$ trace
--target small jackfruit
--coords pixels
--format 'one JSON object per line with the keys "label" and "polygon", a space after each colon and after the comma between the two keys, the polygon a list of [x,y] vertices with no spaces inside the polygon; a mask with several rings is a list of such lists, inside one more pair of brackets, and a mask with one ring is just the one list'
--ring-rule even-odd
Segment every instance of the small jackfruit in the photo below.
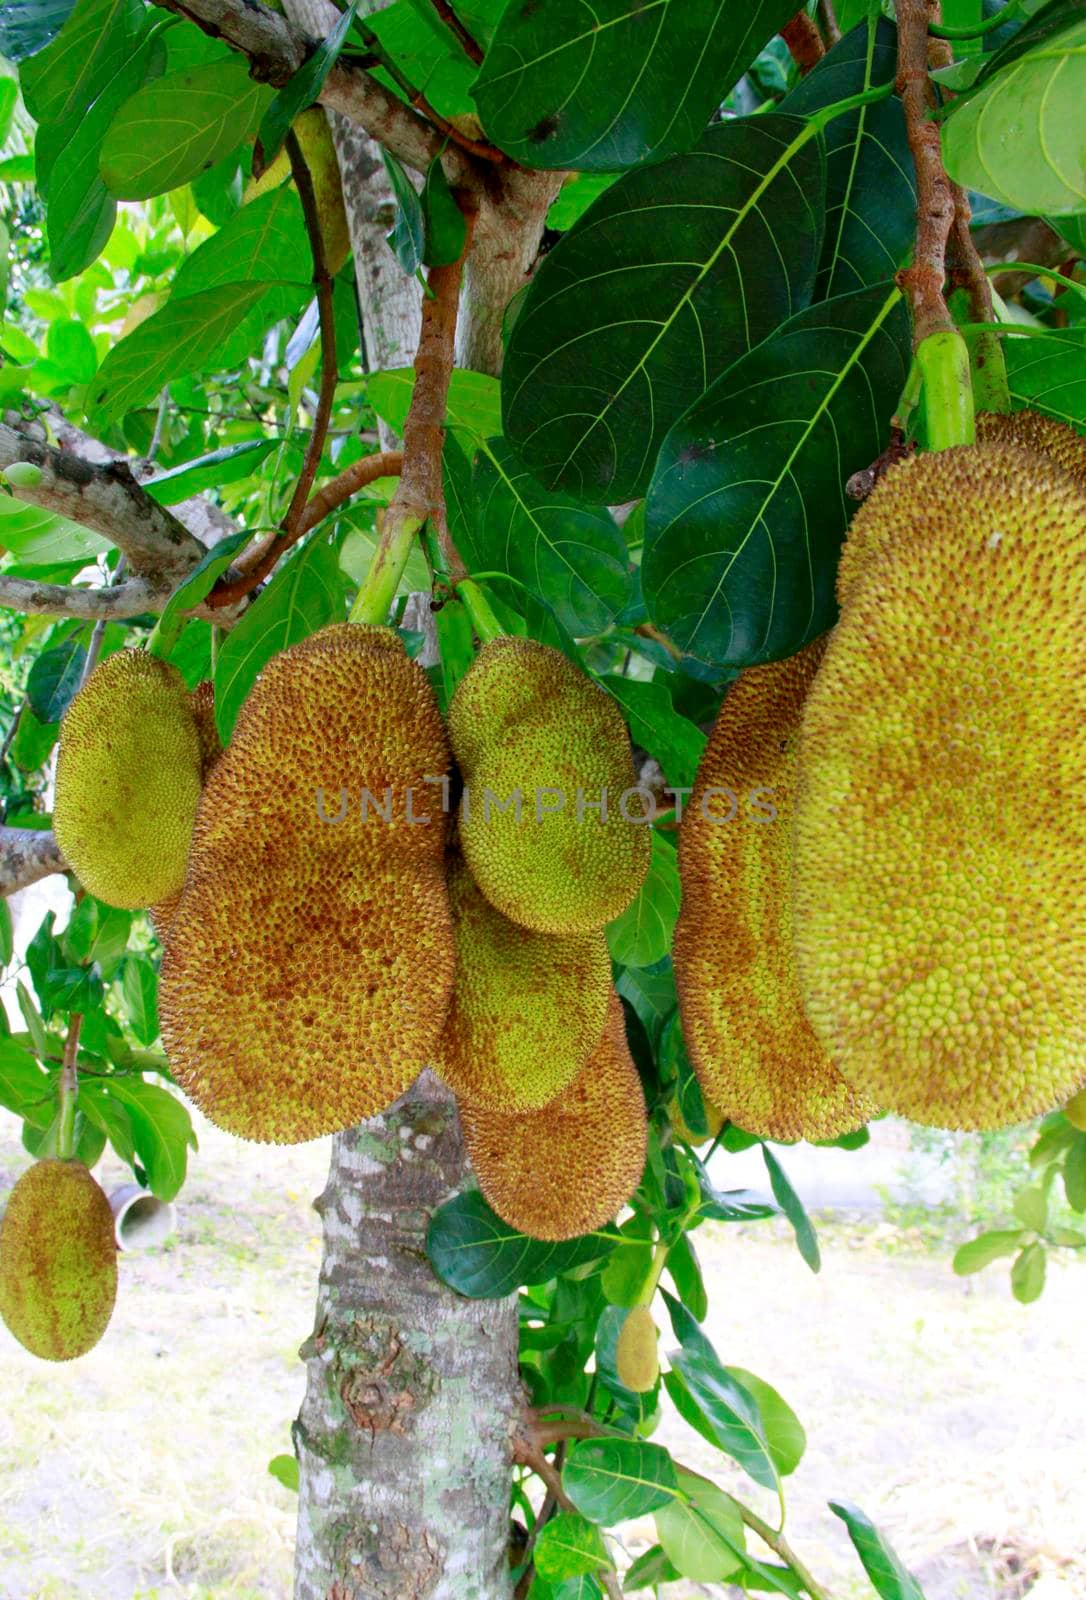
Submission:
{"label": "small jackfruit", "polygon": [[485,1199],[507,1224],[532,1237],[547,1240],[565,1240],[602,1226],[613,1218],[634,1192],[642,1176],[647,1146],[647,1116],[640,1080],[627,1044],[621,1003],[612,991],[603,1038],[577,1079],[542,1111],[509,1115],[462,1103],[460,1109],[466,1147]]}
{"label": "small jackfruit", "polygon": [[659,1378],[658,1331],[647,1305],[635,1305],[628,1311],[619,1332],[616,1348],[616,1373],[621,1385],[636,1393],[646,1393],[654,1388]]}
{"label": "small jackfruit", "polygon": [[31,1353],[44,1360],[67,1361],[83,1355],[99,1342],[110,1320],[116,1297],[117,1271],[113,1217],[108,1200],[85,1166],[78,1162],[45,1159],[28,1168],[12,1189],[0,1229],[0,1314],[10,1331]]}
{"label": "small jackfruit", "polygon": [[449,710],[449,735],[466,786],[460,809],[460,844],[478,885],[496,909],[522,926],[542,932],[572,934],[598,930],[629,906],[647,873],[651,848],[645,796],[637,793],[629,735],[615,701],[556,649],[528,639],[501,637],[486,644],[457,688]]}
{"label": "small jackfruit", "polygon": [[272,1142],[301,1142],[351,1125],[388,1107],[434,1056],[444,1023],[453,977],[454,947],[444,870],[446,824],[439,785],[450,764],[445,732],[428,681],[390,629],[338,623],[285,650],[267,665],[242,706],[229,747],[215,764],[200,802],[183,896],[172,921],[161,973],[159,1007],[164,1045],[177,1080],[212,1121],[238,1136]]}
{"label": "small jackfruit", "polygon": [[72,700],[61,723],[53,817],[54,832],[67,862],[89,892],[109,905],[140,910],[176,894],[183,882],[201,783],[200,742],[186,687],[175,667],[138,649],[118,651],[100,664]]}
{"label": "small jackfruit", "polygon": [[673,961],[686,1046],[705,1098],[748,1133],[775,1140],[828,1139],[860,1127],[874,1111],[837,1072],[807,1021],[796,978],[791,929],[792,811],[796,779],[796,746],[801,707],[826,645],[820,639],[789,659],[747,669],[732,685],[723,702],[679,826],[679,857],[682,903],[673,943]]}
{"label": "small jackfruit", "polygon": [[1064,1108],[1064,1114],[1073,1126],[1079,1131],[1086,1132],[1086,1089],[1083,1089],[1071,1099]]}
{"label": "small jackfruit", "polygon": [[1086,633],[1086,499],[1065,471],[1029,450],[993,444],[917,457],[888,475],[863,509],[879,551],[864,564],[809,694],[802,719],[795,836],[795,923],[797,967],[810,1020],[838,1067],[856,1088],[890,1111],[939,1127],[984,1129],[1019,1123],[1065,1102],[1086,1078]]}
{"label": "small jackfruit", "polygon": [[[292,126],[310,174],[322,236],[326,262],[332,277],[336,275],[351,253],[350,238],[337,153],[326,113],[319,104],[302,111]],[[291,176],[290,157],[284,147],[259,178],[252,179],[246,187],[244,198],[245,204],[278,187]]]}
{"label": "small jackfruit", "polygon": [[508,920],[486,900],[461,860],[450,867],[448,884],[456,937],[457,968],[451,1003],[435,1066],[459,1100],[501,1112],[538,1111],[575,1080],[602,1037],[611,991],[611,960],[603,932],[565,936],[532,932]]}

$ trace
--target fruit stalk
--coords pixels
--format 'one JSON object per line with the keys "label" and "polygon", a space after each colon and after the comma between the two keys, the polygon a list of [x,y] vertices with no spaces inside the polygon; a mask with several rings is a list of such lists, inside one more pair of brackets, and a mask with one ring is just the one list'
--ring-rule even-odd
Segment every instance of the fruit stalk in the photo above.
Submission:
{"label": "fruit stalk", "polygon": [[58,1095],[57,1154],[60,1160],[72,1160],[75,1154],[75,1118],[78,1095],[78,1074],[77,1065],[79,1040],[83,1014],[73,1011],[70,1015],[69,1027],[64,1049]]}
{"label": "fruit stalk", "polygon": [[903,103],[908,139],[917,178],[917,230],[912,264],[899,275],[899,283],[905,293],[913,321],[914,348],[934,332],[954,327],[944,297],[947,247],[955,216],[955,202],[942,158],[939,126],[928,118],[931,90],[928,72],[928,26],[939,17],[937,0],[898,0],[898,70],[896,84]]}

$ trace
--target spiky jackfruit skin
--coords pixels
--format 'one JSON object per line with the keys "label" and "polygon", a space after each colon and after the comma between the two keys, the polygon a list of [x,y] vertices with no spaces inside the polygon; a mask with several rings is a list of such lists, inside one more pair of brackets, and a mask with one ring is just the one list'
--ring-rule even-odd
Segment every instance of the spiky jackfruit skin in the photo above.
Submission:
{"label": "spiky jackfruit skin", "polygon": [[1080,489],[1086,489],[1086,438],[1069,426],[1043,414],[1028,410],[1006,414],[981,412],[976,415],[977,441],[980,445],[1007,444],[1034,451],[1061,467],[1075,478]]}
{"label": "spiky jackfruit skin", "polygon": [[116,1297],[117,1271],[113,1218],[108,1200],[85,1166],[76,1162],[45,1159],[28,1169],[13,1187],[0,1228],[0,1314],[10,1331],[32,1354],[48,1361],[68,1361],[83,1355],[99,1342],[110,1320]]}
{"label": "spiky jackfruit skin", "polygon": [[630,1309],[620,1329],[616,1347],[616,1375],[624,1387],[636,1393],[647,1393],[653,1389],[659,1378],[659,1364],[656,1327],[648,1307],[638,1304]]}
{"label": "spiky jackfruit skin", "polygon": [[[447,773],[450,752],[427,678],[390,630],[338,623],[279,654],[263,671],[241,709],[230,744],[211,772],[198,813],[185,888],[172,922],[161,972],[159,1008],[166,1054],[181,1085],[212,1121],[242,1138],[297,1143],[349,1126],[389,1106],[434,1056],[443,1026],[453,978],[454,946],[444,873],[446,823],[438,785],[424,781]],[[373,796],[363,821],[362,788]]]}
{"label": "spiky jackfruit skin", "polygon": [[[213,681],[203,679],[191,693],[189,699],[199,741],[202,783],[206,783],[207,777],[223,750],[215,719],[215,702]],[[150,906],[149,911],[158,939],[164,944],[168,936],[170,926],[181,897],[181,886],[174,894]]]}
{"label": "spiky jackfruit skin", "polygon": [[627,1044],[621,1003],[612,991],[603,1037],[578,1078],[542,1111],[508,1115],[461,1103],[460,1110],[466,1147],[485,1199],[506,1223],[524,1233],[543,1240],[565,1240],[600,1227],[612,1219],[634,1192],[641,1178],[647,1150],[647,1115],[640,1080]]}
{"label": "spiky jackfruit skin", "polygon": [[[627,821],[620,812],[621,797],[636,785],[629,735],[616,703],[558,650],[531,640],[503,636],[485,645],[458,687],[449,710],[449,737],[466,786],[459,819],[461,847],[480,888],[494,906],[513,921],[539,932],[570,934],[598,930],[629,906],[647,873],[651,848],[648,822]],[[634,795],[626,801],[628,814],[637,819],[645,802]],[[607,790],[607,816],[588,808]],[[487,808],[487,792],[508,809]],[[562,810],[548,814],[559,803],[550,790],[565,797]],[[513,796],[523,796],[519,821]],[[581,821],[578,817],[578,792],[582,797]]]}
{"label": "spiky jackfruit skin", "polygon": [[143,909],[176,893],[182,885],[201,786],[200,745],[186,687],[176,668],[137,649],[119,651],[102,662],[72,700],[61,723],[52,824],[62,852],[85,888],[101,901],[124,909]]}
{"label": "spiky jackfruit skin", "polygon": [[1022,1122],[1065,1102],[1086,1077],[1086,556],[1086,501],[1066,473],[1031,452],[1005,445],[920,456],[889,476],[870,501],[877,543],[856,583],[807,699],[801,729],[794,877],[797,966],[809,1017],[831,1056],[855,1087],[891,1111],[943,1128],[988,1129]]}
{"label": "spiky jackfruit skin", "polygon": [[577,1077],[602,1037],[611,991],[611,959],[603,932],[566,936],[537,933],[518,926],[491,906],[459,859],[450,866],[448,885],[455,929],[457,968],[449,1014],[434,1066],[460,1100],[505,1113],[538,1110],[554,1099]]}
{"label": "spiky jackfruit skin", "polygon": [[828,1139],[861,1126],[874,1109],[848,1086],[827,1056],[806,1017],[796,977],[791,928],[792,812],[796,778],[796,748],[801,707],[823,654],[826,642],[820,639],[788,659],[748,669],[733,683],[723,702],[680,823],[678,860],[683,899],[672,946],[685,1043],[706,1100],[748,1133],[775,1140]]}

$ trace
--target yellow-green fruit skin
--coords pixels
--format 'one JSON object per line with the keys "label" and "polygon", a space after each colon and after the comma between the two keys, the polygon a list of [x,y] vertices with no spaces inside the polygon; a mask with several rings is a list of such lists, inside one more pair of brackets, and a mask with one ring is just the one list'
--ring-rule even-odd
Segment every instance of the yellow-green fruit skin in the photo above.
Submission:
{"label": "yellow-green fruit skin", "polygon": [[865,507],[875,537],[808,697],[802,721],[795,833],[795,928],[798,971],[808,1015],[831,1056],[853,1085],[888,1110],[940,1128],[988,1129],[1017,1124],[1064,1103],[1086,1078],[1086,500],[1063,469],[1012,444],[921,455],[889,474]]}
{"label": "yellow-green fruit skin", "polygon": [[527,1235],[544,1240],[564,1240],[606,1225],[628,1200],[640,1181],[647,1151],[647,1115],[641,1083],[628,1047],[621,1004],[612,990],[604,1036],[576,1080],[542,1111],[508,1115],[460,1102],[465,1143],[484,1197],[502,1220]]}
{"label": "yellow-green fruit skin", "polygon": [[[206,783],[207,778],[223,750],[215,719],[215,700],[213,682],[204,679],[191,692],[189,702],[196,728],[200,751],[202,783]],[[158,939],[164,944],[167,939],[174,914],[180,901],[181,891],[180,885],[173,894],[149,907],[150,914]]]}
{"label": "yellow-green fruit skin", "polygon": [[200,743],[186,687],[176,668],[139,650],[122,650],[104,660],[73,699],[61,723],[52,824],[63,855],[86,889],[97,898],[118,908],[142,909],[177,893],[183,881],[201,785]]}
{"label": "yellow-green fruit skin", "polygon": [[[649,822],[638,820],[646,801],[635,794],[625,801],[630,822],[621,813],[622,796],[636,785],[629,736],[616,703],[560,652],[535,641],[504,636],[486,644],[456,690],[449,712],[449,735],[466,789],[459,816],[460,843],[475,879],[493,905],[513,921],[536,931],[569,934],[596,931],[621,913],[634,898],[647,873],[651,847]],[[594,807],[606,790],[607,819]],[[521,795],[520,817],[515,811],[515,795]]]}
{"label": "yellow-green fruit skin", "polygon": [[0,1314],[12,1334],[35,1356],[50,1361],[68,1361],[85,1354],[99,1342],[109,1322],[116,1298],[117,1270],[113,1220],[108,1199],[83,1164],[47,1158],[27,1170],[12,1189],[0,1229]]}
{"label": "yellow-green fruit skin", "polygon": [[631,1308],[621,1326],[616,1347],[616,1374],[621,1385],[636,1393],[645,1393],[654,1389],[659,1377],[659,1365],[656,1327],[648,1307],[639,1305]]}
{"label": "yellow-green fruit skin", "polygon": [[[351,248],[338,159],[327,117],[322,107],[318,105],[307,108],[296,119],[293,128],[310,174],[321,227],[326,263],[332,276],[336,275],[347,259]],[[290,158],[283,148],[270,166],[247,186],[245,197],[247,203],[280,186],[291,175]]]}
{"label": "yellow-green fruit skin", "polygon": [[1079,1131],[1086,1132],[1086,1089],[1083,1089],[1070,1100],[1064,1109],[1064,1113],[1072,1125]]}
{"label": "yellow-green fruit skin", "polygon": [[241,708],[230,744],[210,773],[197,818],[186,885],[171,923],[160,979],[159,1010],[166,1053],[179,1083],[211,1120],[231,1133],[254,1140],[293,1143],[345,1128],[388,1107],[436,1055],[453,979],[454,951],[444,863],[446,823],[438,780],[449,768],[444,729],[426,677],[391,630],[337,623],[281,653],[267,665]]}
{"label": "yellow-green fruit skin", "polygon": [[838,1073],[807,1020],[796,976],[791,927],[792,824],[799,715],[826,645],[821,639],[786,660],[747,669],[730,688],[722,704],[680,824],[678,861],[683,899],[672,947],[685,1043],[706,1100],[744,1130],[759,1137],[784,1141],[829,1139],[860,1127],[875,1110]]}
{"label": "yellow-green fruit skin", "polygon": [[500,1112],[537,1111],[556,1097],[575,1079],[602,1038],[611,988],[611,960],[603,932],[566,936],[532,932],[508,920],[485,899],[462,860],[452,862],[448,884],[456,934],[457,970],[448,1018],[435,1066],[459,1099]]}

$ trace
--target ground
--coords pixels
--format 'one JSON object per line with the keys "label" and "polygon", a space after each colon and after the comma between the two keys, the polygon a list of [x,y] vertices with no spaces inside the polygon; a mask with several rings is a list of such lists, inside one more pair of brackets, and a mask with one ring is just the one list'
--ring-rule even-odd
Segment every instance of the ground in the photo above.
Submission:
{"label": "ground", "polygon": [[[0,1597],[19,1600],[289,1600],[295,1496],[267,1474],[268,1459],[286,1451],[304,1380],[296,1349],[309,1331],[319,1258],[319,1223],[309,1204],[323,1184],[328,1149],[324,1143],[284,1150],[242,1145],[203,1125],[172,1243],[151,1253],[123,1255],[118,1310],[103,1344],[82,1361],[55,1368],[36,1363],[0,1329]],[[841,1221],[822,1225],[823,1271],[814,1278],[776,1225],[703,1229],[696,1239],[710,1290],[709,1332],[726,1362],[754,1370],[781,1390],[806,1425],[809,1451],[789,1487],[789,1534],[797,1550],[840,1600],[872,1595],[826,1499],[854,1499],[881,1525],[923,1581],[929,1600],[1017,1600],[1040,1575],[1032,1600],[1082,1600],[1086,1593],[1086,1504],[1081,1493],[1086,1430],[1082,1264],[1057,1265],[1041,1303],[1026,1309],[1011,1300],[1002,1266],[966,1283],[951,1274],[948,1251],[923,1251],[887,1228]],[[766,1509],[765,1497],[671,1414],[658,1435],[681,1458]],[[0,1200],[28,1161],[7,1117],[0,1125]],[[649,1525],[628,1530],[633,1555],[652,1538]],[[104,1165],[106,1189],[124,1181],[120,1166]],[[667,1600],[713,1592],[675,1586]]]}

